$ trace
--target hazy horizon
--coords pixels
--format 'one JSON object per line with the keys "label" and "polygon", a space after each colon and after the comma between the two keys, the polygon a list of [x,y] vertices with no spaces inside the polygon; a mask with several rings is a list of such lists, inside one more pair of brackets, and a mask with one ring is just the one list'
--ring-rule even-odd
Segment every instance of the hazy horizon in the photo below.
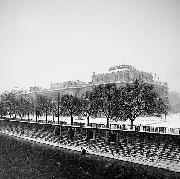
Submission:
{"label": "hazy horizon", "polygon": [[135,66],[139,70],[155,73],[159,76],[162,82],[167,82],[170,90],[176,91],[180,93],[180,25],[180,0],[124,0],[79,0],[75,1],[69,0],[15,0],[0,0],[0,61],[1,65],[0,74],[0,92],[13,89],[18,86],[21,89],[29,89],[30,86],[41,86],[48,89],[52,83],[74,80],[78,80],[87,82],[91,81],[92,72],[100,73],[104,73],[108,72],[109,67],[124,64]]}

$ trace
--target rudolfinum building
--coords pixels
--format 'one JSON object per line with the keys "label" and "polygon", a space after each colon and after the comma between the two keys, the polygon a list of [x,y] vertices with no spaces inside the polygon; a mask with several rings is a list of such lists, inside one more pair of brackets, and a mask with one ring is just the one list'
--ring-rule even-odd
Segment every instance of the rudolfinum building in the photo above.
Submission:
{"label": "rudolfinum building", "polygon": [[96,86],[100,84],[112,83],[116,83],[118,87],[120,85],[124,85],[127,83],[131,83],[137,79],[140,79],[148,83],[154,84],[157,91],[163,98],[166,98],[167,96],[168,87],[166,82],[161,82],[159,78],[151,73],[146,72],[135,69],[133,66],[129,65],[120,65],[118,66],[110,67],[108,72],[106,73],[101,74],[97,74],[93,71],[92,77],[92,81],[88,83],[83,82],[78,80],[76,81],[69,81],[58,83],[51,83],[50,88],[48,89],[44,89],[40,87],[34,86],[36,87],[30,87],[29,94],[30,94],[35,97],[39,94],[40,95],[45,95],[50,97],[54,97],[58,94],[71,94],[75,96],[80,97],[87,90],[89,90]]}

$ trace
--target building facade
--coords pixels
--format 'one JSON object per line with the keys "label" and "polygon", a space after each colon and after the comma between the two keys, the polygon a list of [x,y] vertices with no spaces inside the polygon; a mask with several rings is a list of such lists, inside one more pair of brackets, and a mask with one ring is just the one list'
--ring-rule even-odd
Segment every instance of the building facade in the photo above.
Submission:
{"label": "building facade", "polygon": [[131,83],[137,79],[140,79],[148,83],[154,84],[155,88],[160,95],[164,98],[167,96],[168,87],[167,84],[159,81],[155,81],[154,77],[153,77],[152,73],[145,72],[137,70],[133,66],[129,65],[120,65],[118,66],[110,67],[108,72],[104,74],[95,74],[93,71],[92,77],[92,81],[88,83],[83,82],[78,80],[76,81],[70,81],[59,83],[51,83],[50,88],[48,89],[43,89],[39,87],[30,87],[30,89],[29,94],[30,94],[35,97],[39,94],[40,95],[45,95],[53,98],[54,97],[59,94],[61,95],[66,94],[70,94],[75,96],[80,97],[85,91],[90,90],[95,86],[102,84],[111,83],[115,83],[119,86],[127,83]]}
{"label": "building facade", "polygon": [[117,66],[109,68],[109,72],[104,74],[97,74],[97,76],[94,72],[92,78],[92,82],[93,84],[108,83],[112,83],[110,82],[118,83],[127,82],[127,83],[135,81],[135,79],[141,79],[146,82],[153,82],[153,77],[151,73],[149,73],[137,70],[133,67],[130,65],[120,65],[118,66]]}

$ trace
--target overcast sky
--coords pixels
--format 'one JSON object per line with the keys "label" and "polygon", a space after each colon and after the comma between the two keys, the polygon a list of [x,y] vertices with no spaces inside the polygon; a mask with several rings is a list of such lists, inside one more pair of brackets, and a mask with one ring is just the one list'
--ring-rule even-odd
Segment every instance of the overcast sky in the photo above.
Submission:
{"label": "overcast sky", "polygon": [[158,74],[162,81],[167,81],[170,89],[180,92],[180,0],[80,0],[41,0],[0,0],[0,91],[9,90],[15,87],[23,88],[27,89],[31,86],[38,85],[47,88],[49,88],[51,82],[61,82],[69,80],[74,80],[91,81],[92,72],[101,73],[108,72],[109,67],[124,64],[132,65],[141,70]]}

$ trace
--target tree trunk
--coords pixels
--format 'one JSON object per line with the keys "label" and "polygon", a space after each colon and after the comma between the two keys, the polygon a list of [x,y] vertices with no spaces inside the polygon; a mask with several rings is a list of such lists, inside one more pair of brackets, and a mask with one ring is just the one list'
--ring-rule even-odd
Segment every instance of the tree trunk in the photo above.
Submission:
{"label": "tree trunk", "polygon": [[60,122],[59,116],[58,115],[58,125]]}
{"label": "tree trunk", "polygon": [[36,119],[36,123],[37,121],[37,117],[38,119],[37,113],[37,109],[35,113]]}
{"label": "tree trunk", "polygon": [[58,94],[57,107],[58,105],[58,125],[60,121],[60,94]]}
{"label": "tree trunk", "polygon": [[89,126],[89,120],[90,116],[87,116],[87,126]]}
{"label": "tree trunk", "polygon": [[59,104],[58,106],[58,125],[59,123],[60,118],[59,109]]}
{"label": "tree trunk", "polygon": [[130,119],[131,123],[131,128],[130,126],[131,130],[133,129],[133,125],[134,119]]}
{"label": "tree trunk", "polygon": [[54,122],[54,113],[53,115],[53,124]]}
{"label": "tree trunk", "polygon": [[71,114],[71,125],[73,125],[73,116]]}
{"label": "tree trunk", "polygon": [[106,127],[109,128],[109,118],[107,116],[107,122]]}
{"label": "tree trunk", "polygon": [[47,122],[47,110],[46,112],[46,124]]}

